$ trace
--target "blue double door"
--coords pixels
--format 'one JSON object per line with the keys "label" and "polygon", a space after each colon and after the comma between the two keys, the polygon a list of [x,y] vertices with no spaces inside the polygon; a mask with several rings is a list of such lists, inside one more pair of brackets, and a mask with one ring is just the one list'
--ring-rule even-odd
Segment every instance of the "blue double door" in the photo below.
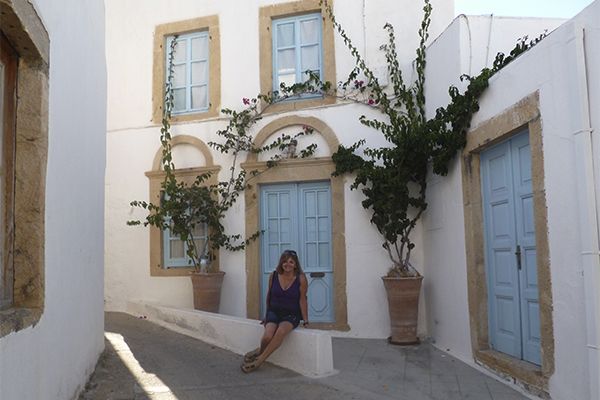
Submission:
{"label": "blue double door", "polygon": [[308,310],[310,322],[334,322],[333,294],[334,282],[332,263],[332,242],[331,193],[329,181],[325,182],[309,182],[262,185],[260,192],[260,226],[263,233],[260,240],[261,254],[261,315],[264,315],[269,276],[276,267],[282,252],[288,249],[295,250],[308,280]]}
{"label": "blue double door", "polygon": [[533,192],[532,187],[531,155],[527,130],[520,133],[482,153],[481,158],[482,193],[484,216],[486,273],[488,278],[489,326],[490,345],[493,349],[536,364],[540,365],[540,318],[538,294]]}

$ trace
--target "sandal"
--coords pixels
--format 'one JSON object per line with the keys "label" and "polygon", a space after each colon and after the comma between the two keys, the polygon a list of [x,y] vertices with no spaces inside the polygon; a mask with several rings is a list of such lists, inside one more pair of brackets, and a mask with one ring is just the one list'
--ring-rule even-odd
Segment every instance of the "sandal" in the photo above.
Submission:
{"label": "sandal", "polygon": [[251,362],[242,364],[241,367],[242,372],[247,373],[249,373],[257,369],[260,365],[260,364],[255,361]]}
{"label": "sandal", "polygon": [[249,352],[244,355],[244,363],[250,363],[256,360],[256,359],[260,354],[260,348],[257,348]]}

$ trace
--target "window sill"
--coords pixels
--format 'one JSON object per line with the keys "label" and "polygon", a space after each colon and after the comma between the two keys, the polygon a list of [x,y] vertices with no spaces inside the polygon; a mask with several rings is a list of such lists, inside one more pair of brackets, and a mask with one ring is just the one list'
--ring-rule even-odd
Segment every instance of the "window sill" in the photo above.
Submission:
{"label": "window sill", "polygon": [[[196,111],[184,113],[172,114],[170,122],[173,124],[183,122],[189,122],[202,121],[211,118],[219,117],[221,111],[213,105],[212,107],[206,110],[202,111]],[[160,120],[153,121],[157,123],[162,123],[162,115]]]}
{"label": "window sill", "polygon": [[182,277],[189,276],[195,271],[193,267],[180,267],[162,268],[162,266],[157,266],[151,269],[151,276],[156,277]]}
{"label": "window sill", "polygon": [[269,106],[265,111],[265,115],[282,112],[297,111],[309,108],[320,107],[335,104],[337,100],[335,97],[326,96],[328,97],[315,97],[296,99],[288,99],[274,104]]}
{"label": "window sill", "polygon": [[34,325],[38,322],[42,314],[42,310],[38,308],[11,308],[9,309],[0,311],[0,338],[6,336],[12,332],[16,332]]}

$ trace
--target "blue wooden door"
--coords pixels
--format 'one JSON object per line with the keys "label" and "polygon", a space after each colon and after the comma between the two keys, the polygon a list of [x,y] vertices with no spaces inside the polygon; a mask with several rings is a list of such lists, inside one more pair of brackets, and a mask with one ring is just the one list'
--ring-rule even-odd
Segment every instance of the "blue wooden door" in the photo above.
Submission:
{"label": "blue wooden door", "polygon": [[265,302],[269,275],[276,267],[281,253],[288,248],[297,251],[301,264],[308,280],[308,302],[309,320],[315,322],[334,322],[333,297],[333,280],[331,230],[331,198],[329,181],[268,185],[261,187],[261,250],[261,313],[264,313]]}
{"label": "blue wooden door", "polygon": [[489,323],[490,346],[497,350],[540,365],[540,336],[535,237],[531,175],[531,158],[527,130],[481,154],[481,168],[484,217],[486,269],[488,281]]}
{"label": "blue wooden door", "polygon": [[261,209],[260,228],[262,232],[260,239],[261,255],[260,259],[261,267],[261,316],[264,316],[266,296],[270,274],[275,270],[282,252],[287,249],[297,249],[298,240],[297,235],[298,217],[293,202],[295,203],[297,198],[297,187],[293,184],[285,184],[281,185],[271,185],[261,187],[261,194],[260,203]]}
{"label": "blue wooden door", "polygon": [[534,214],[531,163],[531,153],[529,143],[528,132],[525,132],[511,139],[511,151],[513,170],[513,180],[515,201],[517,252],[518,259],[520,303],[522,326],[522,359],[541,365],[541,346],[537,266],[535,235]]}

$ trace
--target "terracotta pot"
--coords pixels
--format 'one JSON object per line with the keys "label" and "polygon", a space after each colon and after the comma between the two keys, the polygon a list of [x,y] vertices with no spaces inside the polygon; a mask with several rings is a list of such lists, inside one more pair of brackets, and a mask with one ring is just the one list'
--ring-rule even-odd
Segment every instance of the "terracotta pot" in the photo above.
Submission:
{"label": "terracotta pot", "polygon": [[387,340],[393,344],[402,344],[404,345],[420,343],[417,334],[418,308],[419,297],[423,276],[416,277],[382,277],[387,294],[391,327],[391,337]]}
{"label": "terracotta pot", "polygon": [[223,280],[225,272],[220,271],[213,273],[192,273],[191,277],[193,288],[193,295],[194,307],[195,309],[209,312],[218,313],[219,309],[221,290]]}

